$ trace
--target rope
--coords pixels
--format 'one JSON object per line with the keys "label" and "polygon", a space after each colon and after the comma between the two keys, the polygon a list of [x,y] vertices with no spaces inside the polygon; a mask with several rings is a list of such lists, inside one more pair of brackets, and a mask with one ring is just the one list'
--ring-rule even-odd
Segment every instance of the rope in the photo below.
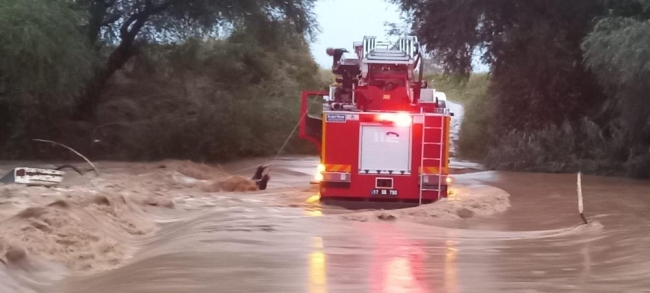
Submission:
{"label": "rope", "polygon": [[274,158],[270,163],[271,163],[277,160],[277,159],[284,149],[288,143],[291,139],[291,138],[294,134],[296,130],[302,122],[307,115],[307,113],[305,113],[296,125],[290,134],[287,138],[282,146]]}
{"label": "rope", "polygon": [[[295,132],[306,117],[307,116],[309,111],[313,105],[315,103],[311,102],[308,107],[307,110],[302,116],[299,120],[294,127],[292,131],[284,142],[282,146],[271,161],[270,161],[265,165],[269,166],[276,161],[277,161],[277,159],[284,150],[288,144]],[[254,167],[241,168],[243,169],[236,170],[232,172],[230,172],[234,174],[254,169],[258,167],[259,166],[252,166]]]}
{"label": "rope", "polygon": [[276,161],[279,156],[283,151],[286,146],[291,139],[297,129],[308,114],[310,109],[313,104],[313,102],[311,102],[307,108],[307,110],[296,124],[292,131],[287,138],[284,143],[271,162],[269,162],[269,165]]}

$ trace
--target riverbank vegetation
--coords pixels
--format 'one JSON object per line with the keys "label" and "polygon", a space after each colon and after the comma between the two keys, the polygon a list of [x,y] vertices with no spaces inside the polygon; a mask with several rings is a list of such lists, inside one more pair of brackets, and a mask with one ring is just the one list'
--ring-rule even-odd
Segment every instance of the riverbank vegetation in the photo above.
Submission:
{"label": "riverbank vegetation", "polygon": [[[313,0],[232,1],[118,0],[110,1],[0,0],[0,96],[0,159],[63,159],[68,153],[33,142],[34,138],[50,139],[64,143],[95,159],[149,160],[167,158],[203,160],[225,160],[240,157],[276,154],[299,119],[300,90],[324,88],[328,83],[310,54],[308,43],[317,28],[312,14]],[[297,152],[310,148],[294,136],[286,150]]]}
{"label": "riverbank vegetation", "polygon": [[485,73],[473,73],[467,80],[457,81],[441,74],[435,74],[427,76],[426,79],[437,91],[444,92],[449,100],[463,105],[465,113],[459,134],[460,138],[457,148],[457,154],[465,159],[478,160],[482,160],[487,154],[487,146],[490,136],[488,127],[489,123],[489,117],[485,110],[487,106],[487,92],[489,84],[489,76]]}
{"label": "riverbank vegetation", "polygon": [[[138,0],[0,0],[0,143],[0,159],[64,158],[68,151],[57,152],[33,141],[34,137],[62,142],[96,159],[151,160],[165,158],[214,160],[275,154],[298,121],[298,93],[304,89],[325,89],[332,77],[318,68],[307,46],[317,30],[313,10],[315,0],[220,0],[216,1]],[[519,1],[515,0],[423,1],[387,0],[400,4],[412,22],[412,30],[435,57],[435,71],[442,71],[433,84],[467,106],[458,149],[462,156],[480,159],[490,169],[556,172],[582,172],[650,178],[650,46],[650,0]],[[489,75],[470,75],[476,52],[490,69]],[[311,150],[310,146],[294,138],[287,147],[294,152]]]}
{"label": "riverbank vegetation", "polygon": [[412,16],[413,31],[433,54],[437,54],[442,62],[446,76],[464,79],[470,78],[474,53],[480,52],[481,60],[490,67],[489,82],[486,93],[466,104],[465,133],[461,134],[460,153],[470,145],[475,148],[466,155],[479,156],[489,169],[553,172],[574,172],[579,170],[593,174],[622,175],[637,178],[650,178],[650,98],[647,78],[650,73],[650,49],[647,45],[650,40],[650,0],[600,1],[585,0],[577,1],[487,1],[479,0],[450,2],[441,0],[413,1],[393,0]]}

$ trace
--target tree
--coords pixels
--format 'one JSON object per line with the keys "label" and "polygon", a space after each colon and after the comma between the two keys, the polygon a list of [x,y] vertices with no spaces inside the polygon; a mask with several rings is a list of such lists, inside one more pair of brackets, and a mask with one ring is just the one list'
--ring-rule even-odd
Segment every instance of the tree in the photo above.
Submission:
{"label": "tree", "polygon": [[[198,160],[230,159],[242,156],[259,156],[276,154],[300,118],[298,98],[301,90],[322,87],[318,80],[318,66],[311,56],[308,45],[303,36],[294,32],[281,23],[276,22],[262,30],[237,27],[229,37],[221,39],[191,39],[179,44],[150,44],[142,47],[140,52],[122,71],[130,83],[111,83],[105,90],[107,98],[98,108],[96,123],[107,126],[94,133],[104,142],[128,158],[135,159],[188,158]],[[264,41],[259,34],[269,30],[275,31],[278,40]],[[297,144],[289,143],[285,152]]]}
{"label": "tree", "polygon": [[84,19],[84,15],[74,10],[65,2],[53,0],[2,0],[0,4],[0,55],[0,99],[10,99],[14,100],[28,96],[33,98],[46,96],[53,99],[60,99],[56,102],[68,102],[71,95],[78,91],[91,71],[94,61],[93,56],[81,31],[77,26],[80,19]]}
{"label": "tree", "polygon": [[606,88],[609,94],[614,97],[613,104],[621,114],[621,119],[630,139],[633,144],[643,143],[650,144],[650,94],[650,86],[647,81],[650,77],[650,49],[648,45],[650,41],[650,20],[641,20],[625,17],[614,17],[601,20],[585,40],[583,45],[585,52],[585,59],[587,64],[596,74],[599,80]]}
{"label": "tree", "polygon": [[[87,25],[89,40],[99,48],[103,46],[97,42],[102,42],[112,48],[106,62],[97,72],[93,81],[89,84],[77,110],[78,117],[88,117],[92,115],[101,99],[101,90],[114,73],[125,65],[128,60],[137,52],[137,42],[173,43],[193,37],[218,36],[225,31],[236,26],[254,26],[264,28],[258,24],[277,22],[282,22],[297,32],[310,36],[315,28],[312,12],[314,0],[184,0],[80,0],[76,2],[90,12],[90,19]],[[259,34],[266,39],[273,39],[269,34]]]}
{"label": "tree", "polygon": [[[650,17],[650,0],[531,0],[527,1],[509,0],[391,0],[413,17],[412,29],[435,55],[441,58],[447,73],[466,78],[471,70],[472,52],[481,52],[482,61],[491,67],[489,94],[481,102],[490,124],[481,124],[492,136],[487,148],[486,165],[491,168],[521,169],[555,171],[624,172],[629,176],[640,177],[650,176],[650,153],[647,148],[650,143],[650,106],[647,93],[648,61],[650,54],[646,47],[649,41],[650,29],[647,21]],[[621,132],[621,123],[627,128]]]}
{"label": "tree", "polygon": [[0,65],[0,149],[4,146],[8,139],[26,131],[27,125],[51,112],[62,110],[73,104],[75,96],[80,93],[92,72],[96,60],[82,32],[78,26],[79,20],[85,19],[84,14],[74,10],[70,5],[63,1],[53,0],[1,0],[0,5]]}
{"label": "tree", "polygon": [[566,121],[575,121],[582,117],[595,113],[605,98],[590,72],[582,65],[581,41],[593,27],[593,18],[606,12],[606,8],[601,1],[584,0],[578,1],[553,0],[549,1],[536,0],[528,1],[506,0],[472,0],[458,1],[436,0],[417,1],[413,0],[393,0],[412,16],[413,22],[412,29],[431,52],[441,58],[446,73],[466,78],[472,70],[472,62],[475,52],[482,52],[480,59],[491,67],[491,105],[498,113],[493,120],[498,129],[506,130],[515,129],[530,131],[539,129],[552,124],[559,125]]}
{"label": "tree", "polygon": [[[443,72],[443,66],[442,61],[440,57],[434,54],[423,52],[421,52],[422,54],[424,64],[424,72],[427,74],[439,74]],[[402,23],[397,23],[385,22],[384,25],[385,26],[387,35],[395,37],[395,36],[400,37],[398,36],[410,35],[410,30],[408,24],[412,21],[407,17],[402,17]]]}

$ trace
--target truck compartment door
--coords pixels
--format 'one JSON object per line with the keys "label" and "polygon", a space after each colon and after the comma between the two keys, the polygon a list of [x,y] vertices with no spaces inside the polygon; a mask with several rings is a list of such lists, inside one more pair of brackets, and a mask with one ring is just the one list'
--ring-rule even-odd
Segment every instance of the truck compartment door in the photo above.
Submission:
{"label": "truck compartment door", "polygon": [[361,173],[378,174],[411,174],[411,145],[412,127],[402,127],[378,125],[361,125],[360,157],[359,168]]}
{"label": "truck compartment door", "polygon": [[329,92],[314,92],[308,91],[302,93],[301,100],[301,110],[300,112],[301,116],[299,134],[300,139],[308,140],[313,144],[320,153],[321,148],[322,136],[322,114],[324,98]]}

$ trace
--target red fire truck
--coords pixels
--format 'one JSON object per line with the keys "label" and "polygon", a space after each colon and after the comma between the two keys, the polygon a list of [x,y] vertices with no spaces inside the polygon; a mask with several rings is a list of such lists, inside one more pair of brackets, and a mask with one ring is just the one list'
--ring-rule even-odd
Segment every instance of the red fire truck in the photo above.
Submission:
{"label": "red fire truck", "polygon": [[416,37],[405,36],[394,42],[378,42],[375,37],[364,37],[363,42],[355,42],[353,53],[343,53],[333,70],[337,76],[335,85],[330,86],[329,91],[306,91],[302,93],[300,138],[310,141],[320,150],[320,162],[315,180],[320,184],[320,199],[420,202],[432,202],[447,196],[448,186],[451,180],[448,175],[451,114],[439,97],[443,97],[423,81],[423,58]]}

